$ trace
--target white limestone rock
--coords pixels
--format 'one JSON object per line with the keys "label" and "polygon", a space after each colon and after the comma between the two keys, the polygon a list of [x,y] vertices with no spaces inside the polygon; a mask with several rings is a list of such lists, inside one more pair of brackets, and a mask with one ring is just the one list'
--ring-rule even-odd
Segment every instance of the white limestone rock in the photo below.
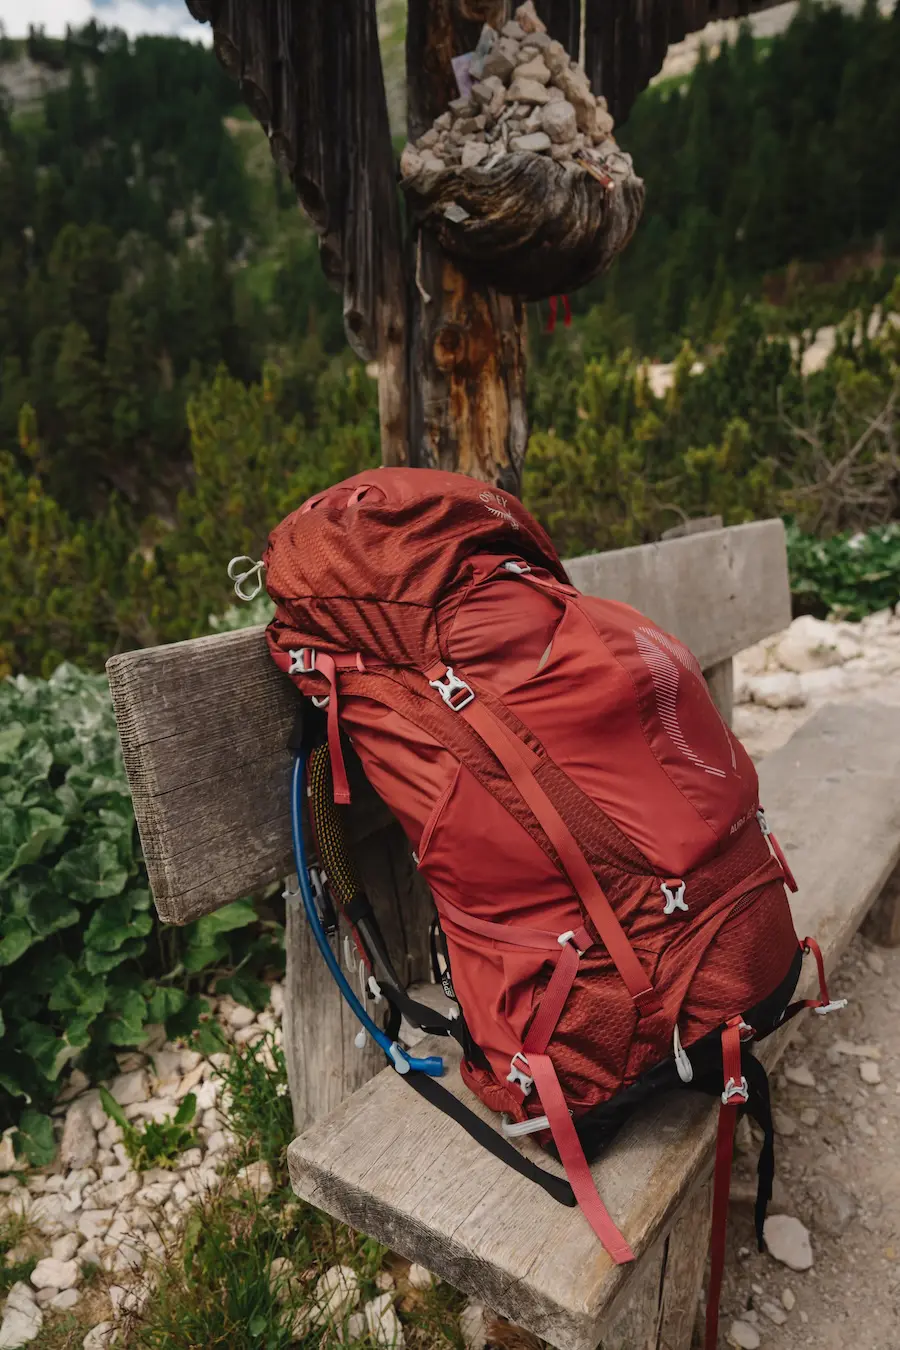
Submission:
{"label": "white limestone rock", "polygon": [[796,1271],[805,1271],[812,1267],[814,1259],[808,1230],[798,1219],[792,1216],[778,1214],[768,1216],[765,1224],[764,1237],[768,1253],[777,1261]]}

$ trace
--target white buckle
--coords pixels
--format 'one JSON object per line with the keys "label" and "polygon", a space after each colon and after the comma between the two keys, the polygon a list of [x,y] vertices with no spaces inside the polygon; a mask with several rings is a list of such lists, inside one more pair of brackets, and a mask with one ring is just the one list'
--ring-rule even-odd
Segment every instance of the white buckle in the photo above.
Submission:
{"label": "white buckle", "polygon": [[840,1010],[848,1006],[848,999],[836,999],[820,1007],[813,1008],[812,1011],[818,1015],[826,1015],[832,1012]]}
{"label": "white buckle", "polygon": [[505,570],[518,574],[528,574],[531,570],[530,566],[524,563],[513,561],[508,561],[503,564]]}
{"label": "white buckle", "polygon": [[541,1116],[520,1122],[512,1122],[504,1115],[501,1122],[501,1128],[504,1135],[514,1138],[550,1129],[549,1121],[546,1115]]}
{"label": "white buckle", "polygon": [[759,809],[757,812],[757,818],[762,834],[767,837],[770,835],[771,831],[769,827],[763,810]]}
{"label": "white buckle", "polygon": [[[448,667],[444,677],[429,681],[430,686],[436,689],[447,706],[456,712],[460,711],[475,699],[475,693],[468,684],[454,673],[453,669]],[[460,693],[464,694],[462,698],[455,697]]]}
{"label": "white buckle", "polygon": [[693,1080],[694,1072],[691,1062],[681,1043],[680,1035],[677,1022],[673,1032],[673,1052],[678,1076],[683,1083],[689,1083]]}
{"label": "white buckle", "polygon": [[289,650],[289,655],[291,659],[291,665],[288,671],[288,675],[301,674],[305,675],[314,673],[316,666],[316,651],[312,648],[302,648],[295,650]]}
{"label": "white buckle", "polygon": [[[513,1056],[510,1062],[510,1071],[505,1081],[520,1087],[524,1096],[528,1096],[533,1086],[533,1078],[526,1072],[529,1066],[524,1054],[520,1051]],[[517,1067],[516,1063],[517,1059],[521,1061],[525,1068],[524,1070]]]}
{"label": "white buckle", "polygon": [[684,899],[686,886],[684,881],[680,881],[674,890],[665,882],[661,883],[660,889],[666,901],[663,914],[667,916],[678,910],[688,913],[688,906]]}
{"label": "white buckle", "polygon": [[736,1101],[746,1104],[749,1098],[749,1090],[746,1077],[742,1077],[738,1086],[733,1078],[729,1078],[721,1098],[723,1105],[727,1106]]}
{"label": "white buckle", "polygon": [[578,948],[574,940],[575,937],[574,930],[568,930],[558,936],[557,941],[560,947],[565,947],[570,942],[580,957],[583,953],[582,949]]}

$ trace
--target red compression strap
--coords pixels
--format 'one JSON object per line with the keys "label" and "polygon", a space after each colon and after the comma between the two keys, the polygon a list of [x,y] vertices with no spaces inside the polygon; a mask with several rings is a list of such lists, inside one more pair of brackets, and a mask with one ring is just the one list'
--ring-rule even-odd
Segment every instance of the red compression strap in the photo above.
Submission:
{"label": "red compression strap", "polygon": [[315,670],[323,674],[329,683],[330,689],[327,710],[328,743],[331,762],[335,803],[345,805],[350,804],[351,796],[341,747],[338,714],[337,674],[334,660],[330,655],[316,652]]}
{"label": "red compression strap", "polygon": [[527,1059],[532,1053],[544,1053],[561,1015],[578,972],[581,954],[593,943],[590,936],[583,927],[561,946],[560,955],[523,1045],[523,1053]]}
{"label": "red compression strap", "polygon": [[[575,839],[534,775],[534,770],[542,761],[476,698],[460,709],[459,715],[466,720],[495,755],[536,818],[556,851],[563,869],[586,909],[641,1015],[648,1015],[659,1011],[661,1004],[627,937]],[[445,677],[446,667],[442,663],[426,673],[428,680]]]}
{"label": "red compression strap", "polygon": [[466,913],[448,901],[436,897],[435,902],[441,916],[446,916],[453,924],[484,937],[515,946],[558,952],[560,947],[557,937],[549,931],[533,929],[517,925],[510,925],[478,919]]}
{"label": "red compression strap", "polygon": [[799,888],[792,871],[787,861],[784,853],[774,833],[770,830],[768,835],[771,845],[776,857],[782,868],[788,889],[794,893],[798,892]]}
{"label": "red compression strap", "polygon": [[823,956],[819,945],[815,939],[808,937],[801,943],[801,949],[804,953],[811,952],[816,960],[820,994],[819,998],[800,1000],[790,1005],[786,1011],[783,1021],[788,1021],[802,1011],[808,1009],[826,1009],[831,1010],[845,1006],[847,1000],[839,1000],[834,1004],[829,994]]}
{"label": "red compression strap", "polygon": [[549,315],[547,324],[545,330],[547,334],[551,334],[555,331],[557,319],[558,301],[556,295],[550,297],[549,302]]}
{"label": "red compression strap", "polygon": [[580,1208],[611,1258],[618,1265],[634,1260],[633,1252],[611,1218],[598,1193],[550,1058],[544,1054],[533,1053],[528,1060],[530,1073],[534,1080],[562,1163]]}
{"label": "red compression strap", "polygon": [[572,318],[571,307],[568,295],[563,293],[562,297],[562,301],[564,316],[564,326],[567,328],[571,326]]}
{"label": "red compression strap", "polygon": [[746,1096],[737,1096],[726,1102],[730,1088],[741,1088],[743,1078],[741,1062],[741,1018],[730,1021],[722,1033],[723,1075],[725,1090],[719,1116],[715,1161],[713,1211],[710,1243],[711,1253],[710,1277],[707,1302],[705,1350],[716,1350],[718,1335],[719,1308],[724,1267],[726,1234],[735,1132],[739,1106],[746,1102]]}

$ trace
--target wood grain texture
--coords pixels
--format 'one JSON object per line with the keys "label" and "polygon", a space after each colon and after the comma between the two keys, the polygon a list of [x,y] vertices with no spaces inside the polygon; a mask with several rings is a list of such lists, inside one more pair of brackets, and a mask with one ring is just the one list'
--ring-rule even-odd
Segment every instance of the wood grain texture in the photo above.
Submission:
{"label": "wood grain texture", "polygon": [[198,20],[211,22],[216,55],[238,84],[250,110],[266,131],[275,160],[295,186],[299,201],[319,234],[323,271],[343,297],[345,329],[350,346],[365,360],[379,360],[379,398],[385,463],[406,463],[408,443],[408,403],[405,256],[374,0],[193,0],[188,6]]}
{"label": "wood grain texture", "polygon": [[[531,301],[573,292],[607,270],[630,241],[642,215],[645,190],[627,153],[610,153],[602,164],[605,182],[580,167],[530,153],[507,153],[494,167],[450,168],[402,181],[413,216],[433,234],[443,250],[473,281]],[[446,213],[454,204],[466,209],[462,220]]]}
{"label": "wood grain texture", "polygon": [[571,580],[583,593],[622,601],[636,607],[664,629],[682,640],[693,652],[704,670],[729,658],[763,637],[784,629],[791,621],[790,599],[784,526],[780,520],[769,520],[574,559],[565,563]]}
{"label": "wood grain texture", "polygon": [[[290,758],[285,749],[297,702],[294,688],[272,663],[259,627],[113,656],[107,669],[139,831],[158,912],[167,922],[184,923],[256,890],[292,870],[288,801]],[[790,615],[784,532],[780,520],[741,526],[663,543],[579,558],[566,565],[583,592],[628,601],[688,643],[706,669],[787,625]],[[370,792],[357,765],[348,825],[354,840],[391,823],[390,811]]]}
{"label": "wood grain texture", "polygon": [[[457,1127],[416,1099],[393,1071],[385,1071],[289,1147],[293,1185],[299,1195],[427,1267],[563,1350],[594,1350],[607,1328],[610,1311],[642,1268],[614,1267],[579,1214],[561,1207],[475,1146]],[[900,858],[900,712],[881,705],[825,707],[761,766],[762,798],[802,888],[792,902],[798,932],[816,934],[831,970]],[[708,1173],[715,1134],[715,1107],[686,1093],[668,1096],[630,1124],[594,1169],[603,1199],[639,1255],[652,1251],[679,1214],[685,1199]],[[785,1047],[793,1023],[761,1046],[760,1058],[770,1066]],[[453,1072],[445,1085],[474,1103]],[[808,962],[800,990],[812,990],[815,976]]]}
{"label": "wood grain texture", "polygon": [[[284,1020],[284,1047],[296,1131],[300,1132],[332,1110],[385,1066],[383,1053],[368,1039],[361,1050],[354,1044],[360,1025],[340,993],[317,948],[297,893],[286,900],[286,966]],[[397,973],[407,986],[427,979],[429,971],[428,932],[433,910],[430,894],[411,862],[408,844],[400,827],[395,823],[368,835],[358,849],[358,867]],[[422,994],[429,1002],[448,1005],[441,992],[428,984]],[[352,973],[344,968],[354,990],[361,994],[356,962]],[[336,956],[344,967],[343,943],[339,937],[332,941]],[[380,1023],[383,1007],[368,1004],[373,1015]],[[296,877],[291,878],[290,889],[296,892]]]}
{"label": "wood grain texture", "polygon": [[[433,467],[462,472],[518,495],[528,435],[525,386],[527,330],[523,300],[468,278],[443,251],[437,236],[418,226],[412,230],[410,270],[416,281],[410,289],[410,368],[416,374],[411,386],[409,463],[414,467]],[[458,94],[451,64],[452,56],[473,50],[483,23],[503,24],[508,6],[504,0],[410,0],[407,33],[408,122],[410,138],[418,137]]]}
{"label": "wood grain texture", "polygon": [[733,716],[733,660],[729,658],[708,668],[703,672],[713,701],[726,724],[731,727]]}

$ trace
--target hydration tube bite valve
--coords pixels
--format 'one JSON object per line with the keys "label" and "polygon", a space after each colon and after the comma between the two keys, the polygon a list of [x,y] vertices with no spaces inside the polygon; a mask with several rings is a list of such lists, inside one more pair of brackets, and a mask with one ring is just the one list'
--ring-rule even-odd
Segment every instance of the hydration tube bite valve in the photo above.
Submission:
{"label": "hydration tube bite valve", "polygon": [[444,1062],[441,1056],[418,1058],[411,1055],[396,1041],[392,1041],[372,1019],[354,992],[333,952],[322,924],[310,882],[302,824],[303,789],[306,778],[307,753],[302,750],[295,756],[291,787],[291,821],[294,861],[305,912],[317,945],[344,998],[368,1034],[378,1045],[398,1073],[404,1075],[412,1071],[422,1072],[432,1077],[440,1077],[444,1071]]}

